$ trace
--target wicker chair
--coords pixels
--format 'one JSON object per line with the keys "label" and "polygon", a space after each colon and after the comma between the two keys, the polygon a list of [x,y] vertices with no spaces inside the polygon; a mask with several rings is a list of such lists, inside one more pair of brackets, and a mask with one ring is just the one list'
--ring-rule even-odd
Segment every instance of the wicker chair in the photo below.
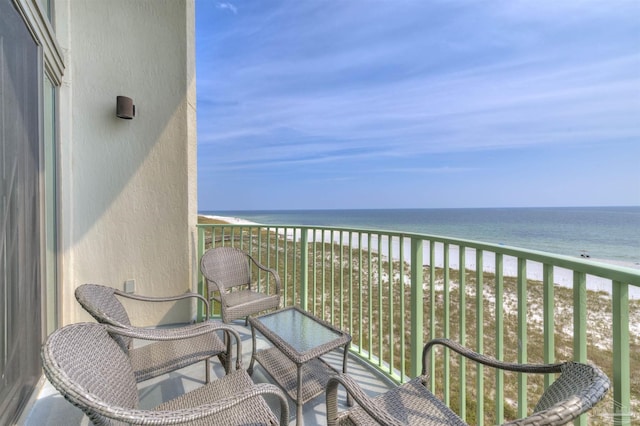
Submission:
{"label": "wicker chair", "polygon": [[[254,384],[244,369],[236,370],[211,383],[163,403],[151,410],[138,409],[139,398],[135,374],[130,359],[109,334],[129,333],[130,330],[94,323],[78,323],[63,327],[51,334],[43,346],[41,354],[45,375],[53,386],[70,402],[81,409],[95,425],[142,424],[237,425],[241,424],[262,425],[288,424],[288,403],[284,394],[276,386],[269,384]],[[280,419],[272,412],[263,396],[276,399],[280,405]],[[207,326],[200,331],[206,333]]]}
{"label": "wicker chair", "polygon": [[[443,345],[472,360],[488,366],[509,371],[541,374],[560,373],[559,377],[543,394],[534,409],[532,414],[525,418],[505,423],[505,425],[564,425],[590,409],[603,398],[610,385],[609,379],[596,366],[572,362],[553,364],[521,364],[505,363],[474,352],[449,339],[434,339],[426,344],[423,351],[423,365],[422,374],[418,377],[374,398],[368,397],[358,386],[354,380],[345,375],[339,375],[330,379],[327,385],[326,396],[328,425],[364,424],[397,425],[465,425],[467,424],[426,388],[429,376],[426,370],[427,357],[430,350],[435,344]],[[337,406],[337,386],[341,384],[360,406],[338,413]]]}
{"label": "wicker chair", "polygon": [[[228,323],[236,319],[245,318],[245,326],[248,316],[267,310],[276,309],[280,306],[280,290],[281,284],[279,275],[275,270],[262,265],[244,251],[231,247],[217,247],[207,251],[201,258],[200,268],[206,283],[206,293],[209,299],[213,299],[220,302],[222,321]],[[251,269],[252,265],[272,276],[275,283],[274,294],[259,291],[251,275]]]}
{"label": "wicker chair", "polygon": [[[208,313],[208,301],[197,293],[185,293],[181,295],[169,297],[153,297],[129,294],[113,288],[95,284],[84,284],[75,289],[75,297],[85,310],[101,323],[130,330],[137,338],[155,342],[134,348],[132,338],[121,334],[113,336],[130,357],[137,381],[143,381],[205,360],[206,382],[210,382],[210,358],[217,355],[229,373],[231,364],[231,340],[227,336],[232,335],[236,341],[236,368],[240,368],[241,358],[241,348],[240,337],[234,329],[219,322],[208,321],[175,328],[145,328],[132,326],[125,308],[116,296],[144,302],[167,302],[195,298],[203,302]],[[210,333],[204,334],[198,332],[201,327],[207,327]],[[217,334],[221,332],[225,334],[226,346]]]}

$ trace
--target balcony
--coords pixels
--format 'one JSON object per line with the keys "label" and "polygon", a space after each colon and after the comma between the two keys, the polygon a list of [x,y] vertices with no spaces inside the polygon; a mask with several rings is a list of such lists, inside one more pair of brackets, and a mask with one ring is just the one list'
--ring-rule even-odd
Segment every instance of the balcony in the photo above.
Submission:
{"label": "balcony", "polygon": [[[452,338],[473,349],[506,361],[532,363],[571,360],[596,363],[612,380],[612,390],[596,408],[578,420],[576,424],[633,424],[640,411],[640,382],[631,379],[630,372],[640,369],[640,301],[634,299],[640,290],[640,271],[596,263],[588,260],[479,242],[428,235],[376,230],[298,226],[274,226],[213,224],[199,226],[199,256],[212,246],[235,246],[251,253],[262,263],[279,271],[283,286],[283,305],[296,305],[350,333],[353,339],[350,351],[349,372],[373,395],[418,374],[422,347],[427,340],[437,337]],[[446,351],[430,359],[431,390],[471,424],[496,424],[526,415],[553,377],[535,380],[517,374],[499,373],[470,365]],[[195,366],[155,382],[143,383],[142,394],[151,401],[202,384],[201,366]],[[76,410],[60,398],[44,394],[39,403],[31,411],[31,422],[60,410]],[[324,424],[324,397],[320,396],[305,406],[305,424]],[[250,331],[239,323],[235,324],[244,341],[244,366],[248,365],[251,348]],[[261,277],[261,285],[272,286],[266,275]],[[261,381],[269,377],[256,371],[254,378]]]}
{"label": "balcony", "polygon": [[[640,294],[640,271],[596,263],[588,260],[479,242],[428,235],[373,230],[300,226],[199,225],[200,254],[212,246],[231,245],[250,252],[262,263],[279,271],[283,284],[285,305],[297,305],[353,335],[351,352],[393,381],[402,382],[419,374],[421,348],[427,340],[437,337],[452,338],[471,348],[506,361],[519,362],[590,361],[601,367],[612,380],[613,390],[591,415],[593,423],[631,424],[633,413],[640,413],[640,385],[632,380],[629,372],[640,367],[640,301],[629,298]],[[521,375],[488,374],[447,354],[430,360],[432,390],[471,424],[495,424],[524,415],[554,378],[549,377],[538,382]]]}

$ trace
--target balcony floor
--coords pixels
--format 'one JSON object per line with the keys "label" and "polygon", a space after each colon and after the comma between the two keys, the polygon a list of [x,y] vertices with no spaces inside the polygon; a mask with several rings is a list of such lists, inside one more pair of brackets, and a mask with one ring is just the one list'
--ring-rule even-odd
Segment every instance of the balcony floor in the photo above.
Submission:
{"label": "balcony floor", "polygon": [[[17,425],[27,426],[90,425],[89,420],[80,410],[69,403],[45,380],[43,386],[36,391],[37,395],[23,414]],[[161,402],[180,395],[204,384],[204,363],[197,364],[139,384],[140,408],[153,408]],[[366,393],[372,396],[385,391],[394,386],[389,380],[355,356],[350,355],[348,361],[348,374],[358,381]],[[304,425],[326,425],[325,396],[322,394],[303,406]],[[248,368],[251,358],[251,333],[249,328],[244,326],[244,320],[232,324],[242,338],[243,360],[243,367]],[[342,352],[335,351],[323,356],[323,359],[340,371],[342,367]],[[257,362],[252,378],[256,383],[272,381]],[[290,425],[295,425],[296,405],[289,399]],[[212,363],[215,376],[221,377],[225,373],[215,358]],[[343,390],[339,390],[339,400],[342,408],[346,408],[346,398]],[[269,343],[258,336],[257,343],[258,349],[268,347]]]}

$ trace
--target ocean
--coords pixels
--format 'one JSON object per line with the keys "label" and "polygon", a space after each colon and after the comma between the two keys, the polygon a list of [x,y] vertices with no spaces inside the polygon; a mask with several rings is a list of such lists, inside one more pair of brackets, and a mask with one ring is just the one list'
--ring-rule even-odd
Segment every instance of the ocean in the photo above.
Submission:
{"label": "ocean", "polygon": [[321,226],[352,227],[381,230],[401,231],[454,237],[506,245],[577,257],[582,256],[635,268],[640,268],[640,207],[565,207],[561,208],[483,208],[437,209],[308,210],[256,211],[201,211],[200,214],[234,217],[262,224],[316,225]]}

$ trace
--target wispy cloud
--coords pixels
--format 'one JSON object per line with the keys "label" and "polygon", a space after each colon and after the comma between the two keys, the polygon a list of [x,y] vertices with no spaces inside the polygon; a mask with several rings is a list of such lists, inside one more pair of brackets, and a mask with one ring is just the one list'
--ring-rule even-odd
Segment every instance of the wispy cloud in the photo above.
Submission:
{"label": "wispy cloud", "polygon": [[466,168],[462,167],[452,167],[445,166],[441,167],[434,167],[430,168],[426,167],[418,168],[407,167],[403,168],[384,168],[378,171],[388,173],[402,173],[425,174],[442,174],[463,173],[476,172],[483,169],[476,167],[475,168],[469,167]]}
{"label": "wispy cloud", "polygon": [[[446,152],[564,143],[630,138],[639,133],[640,124],[634,114],[640,106],[637,96],[630,96],[640,85],[640,75],[619,71],[640,66],[640,58],[632,56],[598,64],[569,64],[549,71],[549,60],[538,64],[472,68],[462,72],[436,76],[421,76],[367,87],[343,87],[313,94],[297,93],[279,96],[247,96],[241,106],[222,108],[216,115],[220,120],[202,126],[201,143],[237,142],[283,137],[294,138],[302,148],[310,137],[340,142],[352,146],[392,146],[393,150],[380,151],[380,156],[392,151],[395,156],[434,152]],[[309,143],[306,150],[321,154],[324,147]],[[237,87],[235,94],[242,96],[243,88]],[[278,129],[290,129],[286,136]]]}
{"label": "wispy cloud", "polygon": [[226,10],[230,11],[235,14],[238,12],[236,6],[235,7],[232,3],[226,2],[219,2],[221,3],[217,3],[217,8],[222,10]]}

